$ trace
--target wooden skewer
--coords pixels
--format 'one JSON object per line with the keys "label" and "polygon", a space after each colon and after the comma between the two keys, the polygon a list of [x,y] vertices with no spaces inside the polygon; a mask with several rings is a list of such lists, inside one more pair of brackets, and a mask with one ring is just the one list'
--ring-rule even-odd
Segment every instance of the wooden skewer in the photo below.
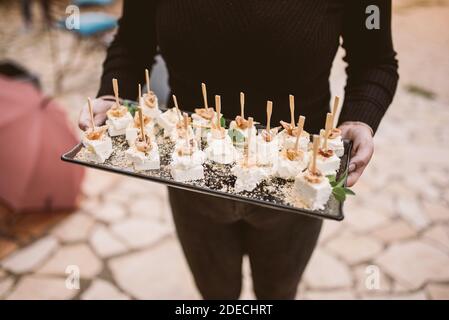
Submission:
{"label": "wooden skewer", "polygon": [[[322,140],[323,139],[325,138],[325,129],[321,129],[319,134]],[[325,143],[323,140],[322,147],[320,144],[320,149],[324,151],[326,150],[324,144]]]}
{"label": "wooden skewer", "polygon": [[220,131],[221,129],[221,97],[219,95],[215,95],[215,101],[217,117],[217,127]]}
{"label": "wooden skewer", "polygon": [[150,89],[150,81],[149,70],[147,69],[145,69],[146,85],[147,89],[147,93],[150,94],[151,90]]}
{"label": "wooden skewer", "polygon": [[254,118],[250,117],[248,119],[248,126],[249,124],[248,131],[247,148],[247,152],[245,156],[245,163],[248,164],[249,162],[250,149],[251,143],[251,139],[253,123],[253,119]]}
{"label": "wooden skewer", "polygon": [[142,98],[141,89],[141,84],[138,84],[138,96],[137,100],[139,103],[140,105],[141,96]]}
{"label": "wooden skewer", "polygon": [[300,116],[298,122],[298,133],[296,139],[295,146],[295,150],[298,151],[299,149],[299,142],[301,135],[302,134],[305,121],[305,117],[304,116]]}
{"label": "wooden skewer", "polygon": [[184,112],[183,115],[184,124],[185,132],[185,138],[187,147],[189,147],[189,142],[188,125],[188,114]]}
{"label": "wooden skewer", "polygon": [[295,126],[295,118],[294,114],[295,110],[295,104],[294,97],[293,95],[289,95],[290,108],[291,118],[291,125],[293,129]]}
{"label": "wooden skewer", "polygon": [[116,101],[116,106],[117,108],[120,107],[119,96],[118,82],[116,78],[113,78],[112,83],[113,81],[113,89]]}
{"label": "wooden skewer", "polygon": [[88,105],[90,117],[92,128],[93,133],[96,130],[95,125],[93,111],[92,103],[91,98],[88,98]]}
{"label": "wooden skewer", "polygon": [[204,103],[204,107],[207,111],[208,109],[207,92],[207,91],[205,83],[201,83],[203,99]]}
{"label": "wooden skewer", "polygon": [[144,123],[143,114],[141,106],[139,106],[138,110],[140,122],[141,136],[142,141],[145,142],[146,142],[144,128]]}
{"label": "wooden skewer", "polygon": [[267,101],[267,121],[266,130],[269,135],[270,133],[270,127],[272,111],[272,101]]}
{"label": "wooden skewer", "polygon": [[188,114],[184,112],[183,115],[184,125],[184,127],[187,131],[188,127]]}
{"label": "wooden skewer", "polygon": [[245,100],[245,96],[243,92],[240,92],[240,98],[241,112],[241,116],[244,120],[245,116],[244,118]]}
{"label": "wooden skewer", "polygon": [[311,165],[309,169],[311,173],[315,174],[317,170],[316,166],[316,162],[318,151],[320,144],[320,136],[318,135],[314,135],[313,138],[313,145],[312,158]]}
{"label": "wooden skewer", "polygon": [[179,122],[180,121],[182,120],[181,118],[181,114],[178,104],[176,96],[174,94],[172,95],[176,110],[177,112]]}
{"label": "wooden skewer", "polygon": [[340,100],[339,96],[335,96],[334,103],[332,111],[332,129],[335,128],[335,117],[337,113],[339,105],[339,98]]}
{"label": "wooden skewer", "polygon": [[333,127],[333,116],[331,113],[327,113],[326,120],[324,136],[323,150],[327,151],[328,149],[328,138]]}

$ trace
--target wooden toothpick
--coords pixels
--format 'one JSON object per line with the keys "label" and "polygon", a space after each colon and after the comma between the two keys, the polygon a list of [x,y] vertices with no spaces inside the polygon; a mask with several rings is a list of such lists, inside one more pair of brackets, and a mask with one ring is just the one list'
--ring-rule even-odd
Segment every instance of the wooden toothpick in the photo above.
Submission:
{"label": "wooden toothpick", "polygon": [[142,108],[139,106],[138,110],[140,122],[141,136],[142,141],[145,142],[146,142],[144,128],[144,122]]}
{"label": "wooden toothpick", "polygon": [[215,95],[215,101],[217,117],[217,127],[220,131],[221,129],[221,97],[219,95]]}
{"label": "wooden toothpick", "polygon": [[268,134],[270,134],[270,127],[272,111],[272,101],[267,101],[267,122],[266,129]]}
{"label": "wooden toothpick", "polygon": [[140,105],[141,96],[142,98],[141,89],[141,84],[138,84],[138,100],[137,100],[139,103]]}
{"label": "wooden toothpick", "polygon": [[188,126],[188,114],[184,112],[183,115],[184,124],[185,132],[185,136],[186,144],[188,148],[190,147],[189,143]]}
{"label": "wooden toothpick", "polygon": [[178,116],[178,120],[180,121],[182,120],[181,118],[181,114],[178,104],[176,96],[174,94],[172,95],[176,110],[176,112]]}
{"label": "wooden toothpick", "polygon": [[316,161],[320,143],[320,136],[318,135],[314,135],[313,137],[313,141],[312,158],[311,165],[309,169],[311,173],[315,174],[317,170],[316,165]]}
{"label": "wooden toothpick", "polygon": [[95,125],[93,111],[92,103],[91,98],[88,98],[88,105],[90,117],[92,129],[93,133],[96,130]]}
{"label": "wooden toothpick", "polygon": [[243,92],[240,92],[240,100],[241,112],[241,116],[244,120],[245,117],[244,116],[245,100],[245,96]]}
{"label": "wooden toothpick", "polygon": [[331,129],[335,128],[335,118],[338,110],[339,104],[339,96],[335,96],[334,103],[332,111],[332,127]]}
{"label": "wooden toothpick", "polygon": [[204,107],[207,111],[208,109],[207,92],[206,85],[205,83],[201,83],[203,99],[204,103]]}
{"label": "wooden toothpick", "polygon": [[289,97],[289,101],[291,117],[291,127],[294,128],[295,126],[295,114],[294,116],[295,109],[295,105],[294,96],[290,94]]}
{"label": "wooden toothpick", "polygon": [[120,107],[119,99],[119,95],[118,82],[116,78],[113,78],[112,83],[113,81],[113,89],[115,97],[116,102],[116,106],[117,108]]}
{"label": "wooden toothpick", "polygon": [[333,116],[331,113],[327,113],[325,127],[324,137],[323,150],[327,151],[328,149],[328,138],[333,127]]}
{"label": "wooden toothpick", "polygon": [[305,121],[305,117],[304,116],[300,116],[298,122],[298,129],[295,145],[295,150],[298,151],[299,149],[299,141],[303,131]]}
{"label": "wooden toothpick", "polygon": [[147,69],[145,69],[146,85],[147,89],[147,93],[150,94],[151,90],[150,89],[150,81],[149,70]]}
{"label": "wooden toothpick", "polygon": [[[321,138],[321,139],[325,139],[325,129],[321,129],[319,134]],[[327,142],[323,141],[322,146],[322,148],[320,144],[320,149],[324,151],[326,150],[324,144]]]}

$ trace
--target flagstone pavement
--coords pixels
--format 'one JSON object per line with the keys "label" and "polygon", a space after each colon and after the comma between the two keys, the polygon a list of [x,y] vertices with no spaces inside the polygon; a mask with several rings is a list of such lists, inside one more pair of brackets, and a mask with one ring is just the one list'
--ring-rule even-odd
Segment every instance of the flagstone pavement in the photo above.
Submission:
{"label": "flagstone pavement", "polygon": [[[394,14],[394,38],[399,55],[401,79],[397,95],[375,138],[375,154],[361,181],[353,188],[357,195],[345,203],[346,218],[341,222],[325,221],[318,245],[299,287],[297,299],[449,299],[449,125],[448,61],[449,39],[448,28],[449,4],[445,1],[409,1],[396,2]],[[8,220],[8,213],[0,212],[0,299],[200,299],[174,231],[166,189],[161,185],[88,169],[79,209],[70,213],[44,214]],[[20,59],[42,77],[44,88],[51,92],[48,51],[42,33],[20,34],[6,44],[0,39],[0,58],[13,57]],[[80,105],[87,95],[94,95],[97,88],[104,50],[98,49],[83,55],[83,74],[69,74],[67,82],[72,89],[57,97],[66,107],[70,120],[75,124]],[[339,52],[332,74],[332,88],[335,93],[341,93],[344,81],[344,66],[340,61],[343,53]],[[0,28],[6,33],[19,29],[17,7],[2,6],[2,17],[8,15],[15,23],[0,22]],[[253,299],[248,260],[243,264],[244,282],[241,299]],[[69,35],[59,34],[63,56],[65,45],[72,40]],[[81,278],[79,289],[72,277],[78,270]]]}

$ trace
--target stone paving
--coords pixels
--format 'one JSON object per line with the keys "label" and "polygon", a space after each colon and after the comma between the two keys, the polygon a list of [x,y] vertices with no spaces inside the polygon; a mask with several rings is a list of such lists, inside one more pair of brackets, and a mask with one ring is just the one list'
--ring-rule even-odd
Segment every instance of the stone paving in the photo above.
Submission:
{"label": "stone paving", "polygon": [[[326,221],[318,245],[299,287],[297,299],[449,299],[449,171],[449,149],[445,147],[449,142],[449,97],[447,89],[449,34],[440,31],[448,29],[449,4],[443,1],[430,1],[423,7],[421,1],[398,1],[395,5],[394,25],[396,45],[401,63],[401,83],[396,97],[375,138],[376,148],[374,157],[362,179],[353,189],[358,195],[345,203],[346,219],[342,222]],[[52,227],[20,242],[0,237],[0,295],[0,299],[200,299],[175,234],[165,187],[160,185],[88,169],[79,210],[55,221]],[[70,119],[75,121],[80,104],[87,95],[94,95],[97,84],[95,80],[80,90],[66,93],[57,98],[66,105]],[[13,53],[23,59],[30,57],[31,50],[25,45],[31,35],[22,35],[9,44],[10,50],[2,50],[3,56]],[[340,51],[332,75],[333,92],[341,92],[344,81]],[[97,51],[86,58],[92,78],[98,80],[103,52]],[[248,261],[244,260],[242,299],[253,299]],[[31,68],[43,75],[45,89],[51,82],[51,76],[44,72],[47,59],[43,57]],[[70,289],[71,268],[76,265],[80,272],[80,289]],[[39,42],[31,53],[44,55],[46,48]],[[80,80],[70,76],[70,86]],[[61,41],[71,41],[67,35],[61,35]],[[436,96],[432,100],[427,94],[429,90]]]}

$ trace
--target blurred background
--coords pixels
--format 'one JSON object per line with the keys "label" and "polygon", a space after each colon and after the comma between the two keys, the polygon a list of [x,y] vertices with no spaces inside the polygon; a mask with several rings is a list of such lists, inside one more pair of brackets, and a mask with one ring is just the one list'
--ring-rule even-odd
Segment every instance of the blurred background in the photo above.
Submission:
{"label": "blurred background", "polygon": [[[0,299],[200,299],[175,235],[165,188],[160,185],[93,170],[86,170],[61,162],[58,157],[77,143],[80,133],[76,126],[78,114],[87,96],[96,96],[106,47],[112,38],[122,1],[101,0],[55,1],[2,1],[0,5],[0,79],[1,132],[0,205]],[[326,221],[316,250],[298,291],[297,299],[449,299],[449,86],[449,0],[394,0],[393,19],[394,40],[400,65],[400,82],[396,96],[375,137],[375,155],[363,177],[353,190],[358,194],[345,202],[346,219],[341,222]],[[152,74],[152,87],[163,102],[168,90],[165,66],[159,58]],[[331,79],[333,93],[342,95],[345,79],[341,49],[335,61]],[[73,3],[81,10],[81,30],[64,29],[65,20],[73,11]],[[253,299],[249,266],[245,259],[242,299]],[[27,108],[17,109],[18,104],[26,104]],[[12,79],[27,79],[25,84]],[[80,278],[79,287],[76,279],[78,270]]]}

